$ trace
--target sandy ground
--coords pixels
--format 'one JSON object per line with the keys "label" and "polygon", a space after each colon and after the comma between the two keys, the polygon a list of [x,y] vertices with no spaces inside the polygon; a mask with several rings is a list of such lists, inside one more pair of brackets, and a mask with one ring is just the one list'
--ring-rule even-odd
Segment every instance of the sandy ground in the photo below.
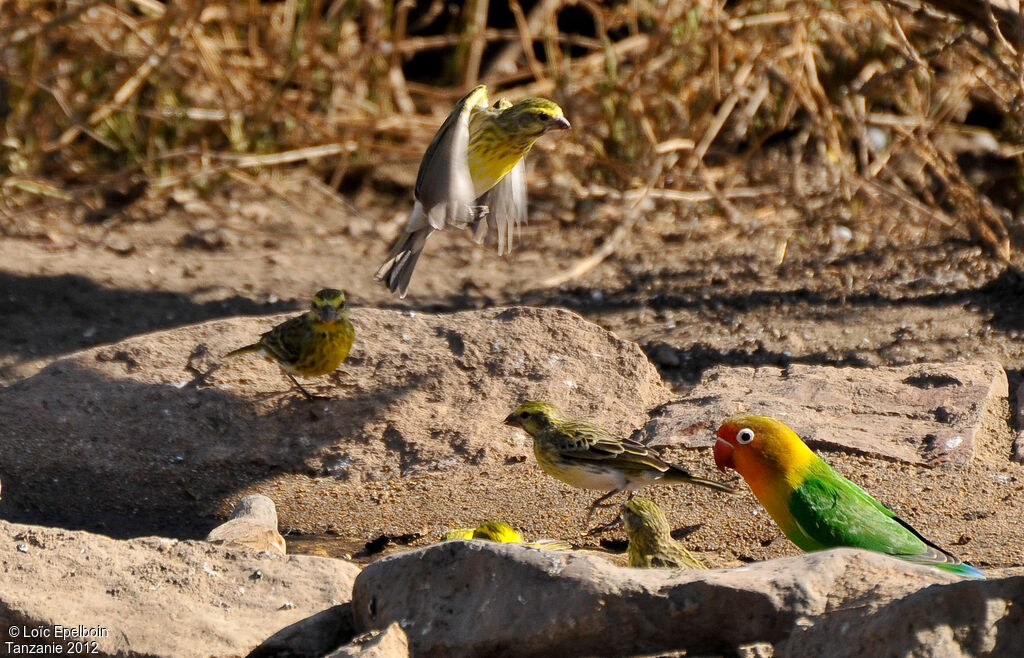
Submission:
{"label": "sandy ground", "polygon": [[[567,307],[643,346],[670,385],[682,393],[710,366],[802,363],[868,366],[985,358],[1002,363],[1015,392],[1024,364],[1022,277],[981,249],[921,223],[910,223],[890,208],[862,205],[854,209],[779,206],[778,196],[748,203],[741,221],[729,221],[708,204],[651,203],[642,220],[601,264],[557,287],[544,282],[595,251],[622,218],[622,208],[611,203],[572,202],[541,186],[516,252],[504,260],[458,233],[435,235],[422,257],[407,300],[396,299],[370,278],[407,213],[410,193],[367,185],[344,202],[300,174],[269,181],[264,189],[230,186],[204,199],[183,189],[172,201],[146,203],[103,225],[85,224],[73,208],[10,217],[0,241],[0,383],[32,375],[44,361],[76,349],[209,318],[303,308],[311,292],[328,285],[347,289],[355,305],[439,311],[517,304]],[[529,459],[460,482],[439,473],[353,487],[340,482],[292,482],[285,473],[259,489],[281,494],[326,533],[316,538],[288,537],[290,550],[370,555],[363,545],[383,535],[416,545],[432,540],[442,528],[500,516],[530,536],[557,536],[597,548],[600,540],[583,537],[585,508],[592,496],[550,481]],[[1007,407],[969,469],[924,469],[841,454],[828,454],[828,461],[893,507],[928,536],[981,566],[1024,566],[1024,533],[1019,526],[1024,469],[1008,460],[1013,431]],[[749,495],[727,504],[713,494],[682,487],[652,490],[687,543],[710,565],[718,566],[796,552]],[[671,455],[701,472],[711,472],[710,450]],[[374,503],[382,495],[397,503],[384,519]],[[605,535],[606,546],[621,550],[621,531]]]}

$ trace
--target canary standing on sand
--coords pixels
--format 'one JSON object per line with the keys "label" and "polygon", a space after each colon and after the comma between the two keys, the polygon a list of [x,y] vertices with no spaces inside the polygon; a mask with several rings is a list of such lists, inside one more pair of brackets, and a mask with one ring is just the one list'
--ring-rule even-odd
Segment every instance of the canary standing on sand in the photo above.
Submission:
{"label": "canary standing on sand", "polygon": [[574,487],[605,491],[589,508],[588,516],[608,498],[620,492],[629,491],[652,484],[689,483],[731,493],[735,490],[731,485],[696,477],[679,467],[663,461],[643,444],[613,435],[602,427],[587,422],[567,419],[557,407],[545,401],[524,401],[505,419],[504,424],[524,429],[532,438],[535,457],[543,470],[553,477]]}
{"label": "canary standing on sand", "polygon": [[390,290],[405,297],[414,268],[427,239],[433,231],[452,226],[457,228],[472,227],[474,241],[481,242],[489,229],[497,234],[499,256],[510,249],[514,230],[526,217],[526,189],[524,157],[536,140],[550,130],[568,129],[570,125],[557,103],[541,98],[527,98],[514,104],[504,98],[489,106],[486,86],[481,84],[461,99],[431,141],[421,161],[414,190],[415,205],[403,233],[389,251],[386,262],[378,269],[375,278],[384,281]]}
{"label": "canary standing on sand", "polygon": [[807,447],[798,435],[778,420],[764,416],[746,416],[726,420],[718,430],[714,451],[715,464],[723,471],[727,468],[735,469],[744,478],[759,501],[790,540],[805,552],[838,547],[853,547],[885,553],[911,562],[928,565],[970,578],[985,578],[982,571],[961,561],[933,543],[854,483],[836,472]]}
{"label": "canary standing on sand", "polygon": [[251,353],[258,353],[277,363],[300,391],[310,400],[314,397],[295,379],[294,375],[309,377],[332,373],[346,359],[354,339],[354,328],[349,319],[349,314],[345,292],[334,289],[326,288],[317,292],[312,301],[310,311],[281,323],[262,335],[258,342],[232,351],[227,356]]}
{"label": "canary standing on sand", "polygon": [[629,567],[652,568],[705,569],[707,568],[684,547],[671,536],[669,524],[666,515],[654,502],[645,498],[635,497],[622,505],[621,515],[629,540],[627,554]]}

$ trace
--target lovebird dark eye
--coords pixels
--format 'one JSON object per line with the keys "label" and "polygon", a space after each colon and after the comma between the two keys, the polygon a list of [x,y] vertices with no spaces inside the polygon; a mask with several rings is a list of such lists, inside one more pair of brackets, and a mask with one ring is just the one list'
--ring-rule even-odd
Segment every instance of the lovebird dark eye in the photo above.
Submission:
{"label": "lovebird dark eye", "polygon": [[749,428],[743,428],[737,432],[736,437],[737,441],[742,444],[747,444],[751,442],[754,438],[755,434],[753,430]]}

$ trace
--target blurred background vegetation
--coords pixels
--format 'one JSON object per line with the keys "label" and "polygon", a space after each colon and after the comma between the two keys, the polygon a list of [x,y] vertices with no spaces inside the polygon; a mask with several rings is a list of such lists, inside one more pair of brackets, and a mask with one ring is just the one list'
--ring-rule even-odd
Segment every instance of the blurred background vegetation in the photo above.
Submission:
{"label": "blurred background vegetation", "polygon": [[229,179],[246,182],[283,168],[310,167],[324,184],[343,194],[362,183],[368,172],[397,167],[413,172],[429,138],[459,95],[481,81],[512,100],[532,94],[551,97],[563,106],[575,129],[569,138],[539,143],[531,190],[584,212],[590,200],[654,198],[710,202],[738,222],[746,217],[745,199],[775,195],[813,221],[854,216],[864,204],[892,209],[883,228],[909,222],[982,243],[1001,258],[1010,258],[1013,219],[1024,209],[1024,21],[1017,5],[966,1],[768,0],[576,1],[304,0],[178,0],[0,0],[0,231],[15,231],[17,214],[57,204],[84,205],[97,212],[164,195],[183,184],[205,191]]}

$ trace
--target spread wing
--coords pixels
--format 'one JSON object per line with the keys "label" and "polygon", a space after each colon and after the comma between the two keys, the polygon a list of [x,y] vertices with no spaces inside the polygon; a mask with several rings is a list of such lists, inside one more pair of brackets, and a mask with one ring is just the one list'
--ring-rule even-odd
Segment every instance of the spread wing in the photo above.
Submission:
{"label": "spread wing", "polygon": [[505,177],[478,199],[478,205],[487,207],[486,224],[478,218],[474,230],[474,241],[481,242],[487,232],[496,233],[498,242],[498,254],[511,253],[514,235],[520,224],[525,223],[527,216],[527,190],[525,174],[525,158],[523,158]]}
{"label": "spread wing", "polygon": [[416,200],[420,202],[430,226],[435,229],[443,229],[447,224],[465,225],[470,215],[470,208],[475,202],[475,190],[467,162],[470,114],[474,108],[487,105],[486,85],[480,85],[460,100],[432,139],[421,161],[414,192]]}

